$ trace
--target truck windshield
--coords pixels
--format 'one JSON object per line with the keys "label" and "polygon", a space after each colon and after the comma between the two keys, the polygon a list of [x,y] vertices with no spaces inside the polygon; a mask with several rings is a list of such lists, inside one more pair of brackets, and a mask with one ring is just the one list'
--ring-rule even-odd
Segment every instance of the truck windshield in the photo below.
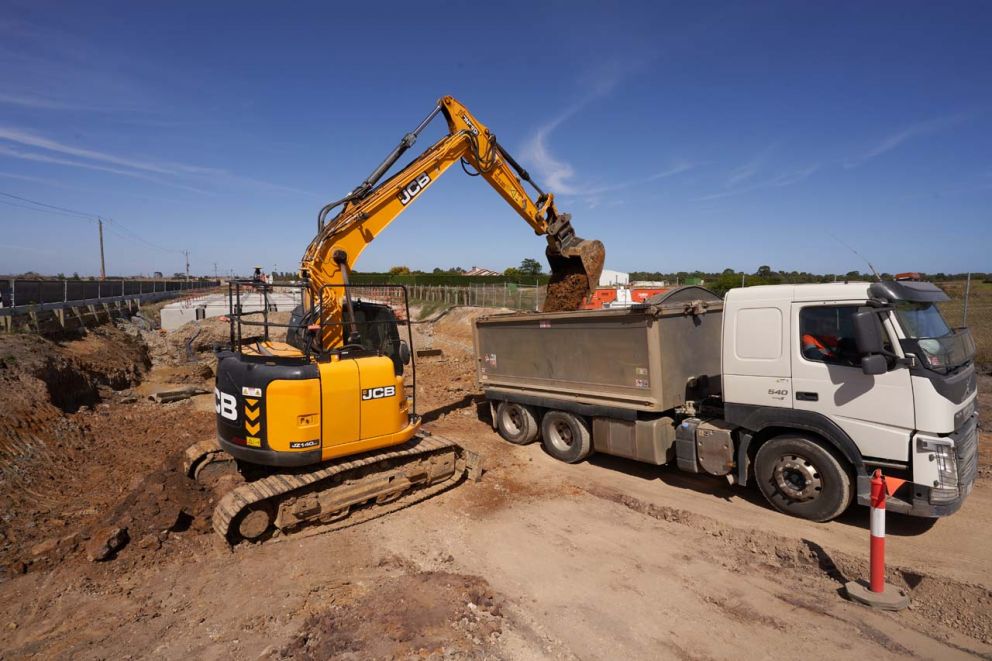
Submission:
{"label": "truck windshield", "polygon": [[942,372],[953,370],[969,362],[974,359],[976,350],[975,343],[968,329],[951,329],[937,308],[933,303],[915,303],[903,302],[895,305],[895,312],[901,327],[907,339],[903,341],[903,350],[917,354],[925,362],[927,367]]}

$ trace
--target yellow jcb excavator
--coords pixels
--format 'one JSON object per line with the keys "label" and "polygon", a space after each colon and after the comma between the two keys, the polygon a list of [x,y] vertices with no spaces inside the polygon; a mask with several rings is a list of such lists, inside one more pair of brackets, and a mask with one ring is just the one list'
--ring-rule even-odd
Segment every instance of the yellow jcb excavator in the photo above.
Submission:
{"label": "yellow jcb excavator", "polygon": [[[405,302],[386,301],[386,286],[373,289],[348,283],[351,269],[366,246],[457,161],[470,174],[481,175],[539,235],[545,235],[552,274],[544,311],[577,309],[584,296],[597,285],[605,257],[602,242],[581,240],[573,231],[568,214],[558,212],[552,193],[542,191],[481,122],[454,98],[445,95],[435,108],[357,188],[344,198],[325,206],[318,215],[317,231],[301,262],[300,304],[287,327],[286,342],[270,339],[269,309],[276,285],[251,281],[231,283],[231,348],[218,352],[216,384],[217,439],[198,443],[186,451],[186,469],[190,477],[204,481],[220,466],[236,466],[239,484],[222,495],[213,515],[213,528],[231,542],[263,539],[277,531],[290,532],[307,524],[348,525],[427,497],[479,473],[478,458],[452,442],[421,430],[421,419],[411,407],[405,368],[411,361],[409,344],[399,338],[397,312],[404,313]],[[381,180],[439,113],[448,121],[448,133],[396,174]],[[241,296],[243,290],[262,300],[261,309],[249,311]],[[261,336],[244,337],[245,327],[262,327]],[[534,201],[521,183],[528,182],[539,194]]]}

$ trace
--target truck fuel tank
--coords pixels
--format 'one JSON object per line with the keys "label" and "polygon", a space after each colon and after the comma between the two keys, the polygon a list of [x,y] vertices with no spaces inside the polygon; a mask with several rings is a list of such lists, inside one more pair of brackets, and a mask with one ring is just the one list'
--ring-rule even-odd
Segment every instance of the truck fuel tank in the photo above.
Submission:
{"label": "truck fuel tank", "polygon": [[699,418],[687,418],[681,422],[676,431],[676,452],[678,465],[681,470],[696,473],[701,471],[718,476],[730,474],[734,467],[734,444],[732,433],[734,428],[728,423],[719,419],[700,420]]}

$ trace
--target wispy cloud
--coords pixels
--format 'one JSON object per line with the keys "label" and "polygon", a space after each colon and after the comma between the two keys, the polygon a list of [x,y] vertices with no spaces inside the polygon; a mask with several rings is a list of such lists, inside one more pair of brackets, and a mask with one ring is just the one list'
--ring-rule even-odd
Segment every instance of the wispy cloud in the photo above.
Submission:
{"label": "wispy cloud", "polygon": [[146,181],[157,184],[203,194],[209,194],[209,191],[177,182],[170,181],[146,173],[57,157],[35,152],[28,152],[5,146],[0,144],[0,154],[18,159],[52,164],[109,173]]}
{"label": "wispy cloud", "polygon": [[646,177],[633,179],[614,184],[599,186],[594,186],[578,193],[580,195],[587,195],[594,196],[619,191],[625,189],[642,185],[681,174],[693,169],[697,165],[686,161],[681,161],[672,166],[654,173]]}
{"label": "wispy cloud", "polygon": [[523,156],[526,162],[533,163],[534,168],[544,180],[547,188],[551,191],[561,195],[574,194],[579,191],[569,182],[574,178],[575,172],[574,168],[567,162],[554,156],[547,143],[551,134],[558,126],[584,106],[586,102],[581,104],[577,104],[552,121],[538,128],[523,149]]}
{"label": "wispy cloud", "polygon": [[117,156],[103,152],[71,146],[36,134],[30,131],[8,127],[0,127],[0,139],[19,144],[44,150],[124,167],[163,174],[177,174],[176,170],[165,167],[164,165]]}
{"label": "wispy cloud", "polygon": [[210,192],[204,186],[214,185],[243,186],[281,192],[313,195],[310,192],[232,173],[224,169],[167,161],[158,161],[115,154],[68,144],[25,129],[0,126],[0,154],[19,159],[98,171],[143,180],[162,185],[205,194]]}
{"label": "wispy cloud", "polygon": [[843,165],[848,169],[858,167],[901,146],[912,139],[946,130],[974,116],[974,111],[949,115],[924,121],[909,125],[885,138],[859,155],[846,160]]}
{"label": "wispy cloud", "polygon": [[735,187],[719,192],[695,198],[695,201],[708,201],[730,197],[765,189],[786,187],[803,181],[820,169],[820,164],[814,163],[801,168],[781,172],[769,178],[761,180],[751,184]]}
{"label": "wispy cloud", "polygon": [[598,203],[598,198],[605,194],[645,184],[682,173],[697,166],[693,163],[681,161],[647,176],[609,184],[584,184],[578,181],[577,173],[573,165],[566,160],[554,154],[549,144],[552,134],[564,123],[595,101],[610,95],[622,81],[644,65],[643,61],[630,62],[612,61],[603,64],[598,68],[588,72],[583,76],[583,87],[588,90],[586,95],[567,107],[553,119],[537,128],[523,146],[522,156],[541,177],[547,189],[556,194],[587,198],[593,204]]}
{"label": "wispy cloud", "polygon": [[772,151],[776,148],[776,144],[772,143],[762,149],[748,161],[730,172],[726,182],[726,188],[733,188],[743,184],[752,179],[764,168]]}
{"label": "wispy cloud", "polygon": [[0,177],[10,179],[35,183],[39,183],[50,186],[66,187],[63,183],[53,179],[38,177],[16,173],[0,171]]}
{"label": "wispy cloud", "polygon": [[0,104],[43,110],[74,111],[113,112],[113,109],[72,102],[51,97],[27,93],[18,93],[0,92]]}
{"label": "wispy cloud", "polygon": [[760,162],[752,161],[732,171],[728,177],[727,182],[728,187],[735,187],[753,178],[758,172],[760,168]]}

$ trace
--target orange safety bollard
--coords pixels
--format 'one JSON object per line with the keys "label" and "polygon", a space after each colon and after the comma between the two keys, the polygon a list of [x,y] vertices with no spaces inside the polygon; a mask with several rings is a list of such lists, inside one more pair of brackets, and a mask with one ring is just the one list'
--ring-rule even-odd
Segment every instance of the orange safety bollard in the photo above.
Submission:
{"label": "orange safety bollard", "polygon": [[870,579],[867,586],[861,581],[850,581],[845,586],[846,593],[850,599],[874,608],[897,611],[906,608],[909,604],[909,597],[905,590],[885,582],[885,523],[886,501],[888,495],[887,482],[880,469],[876,469],[871,480],[870,503]]}

